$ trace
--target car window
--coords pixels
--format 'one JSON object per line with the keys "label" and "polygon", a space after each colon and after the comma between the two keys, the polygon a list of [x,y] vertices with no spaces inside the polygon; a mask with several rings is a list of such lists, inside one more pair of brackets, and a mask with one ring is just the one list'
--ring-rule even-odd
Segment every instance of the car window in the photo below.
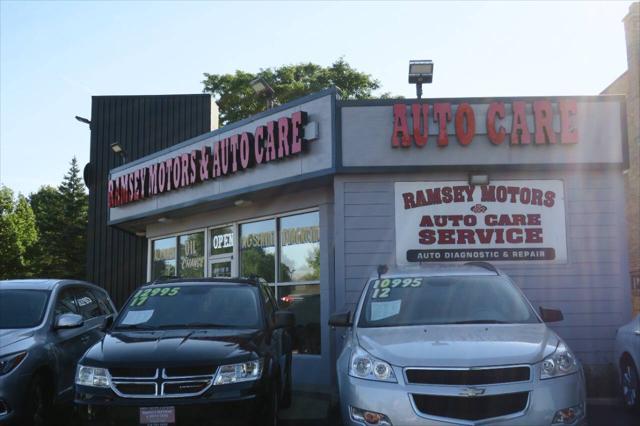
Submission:
{"label": "car window", "polygon": [[36,326],[42,321],[46,308],[49,295],[49,291],[39,290],[15,289],[7,289],[5,290],[0,290],[0,329],[28,328]]}
{"label": "car window", "polygon": [[177,283],[170,285],[144,288],[137,290],[122,310],[116,322],[116,329],[133,328],[169,329],[174,328],[219,328],[224,327],[235,328],[260,328],[263,322],[259,314],[260,310],[258,306],[259,300],[258,295],[252,287],[235,285],[193,285]]}
{"label": "car window", "polygon": [[270,291],[265,285],[261,285],[261,294],[263,301],[263,303],[267,317],[271,323],[272,321],[273,323],[275,308],[273,302],[271,298]]}
{"label": "car window", "polygon": [[97,317],[103,315],[97,300],[89,288],[82,287],[75,288],[77,304],[79,308],[80,313],[83,317],[86,320]]}
{"label": "car window", "polygon": [[114,311],[106,293],[99,290],[91,289],[91,291],[94,295],[98,302],[98,304],[101,310],[102,314],[107,315],[113,314]]}
{"label": "car window", "polygon": [[55,307],[55,316],[63,314],[72,313],[76,314],[79,313],[75,298],[74,291],[68,287],[61,290],[58,294]]}

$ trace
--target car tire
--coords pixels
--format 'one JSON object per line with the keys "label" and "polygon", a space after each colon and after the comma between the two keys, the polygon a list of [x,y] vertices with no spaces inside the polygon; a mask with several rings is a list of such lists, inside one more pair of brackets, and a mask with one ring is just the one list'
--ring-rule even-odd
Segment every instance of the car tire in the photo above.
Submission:
{"label": "car tire", "polygon": [[638,371],[632,359],[626,357],[621,360],[620,367],[621,371],[620,384],[621,395],[626,408],[633,410],[640,411],[640,378],[638,375]]}
{"label": "car tire", "polygon": [[49,425],[52,415],[52,408],[53,406],[51,385],[42,374],[35,376],[30,383],[27,392],[26,406],[27,410],[26,418],[24,420],[26,426],[44,426]]}
{"label": "car tire", "polygon": [[286,360],[285,383],[280,403],[280,408],[285,409],[289,408],[292,403],[292,371],[291,373],[292,365],[292,357],[291,353],[289,353]]}

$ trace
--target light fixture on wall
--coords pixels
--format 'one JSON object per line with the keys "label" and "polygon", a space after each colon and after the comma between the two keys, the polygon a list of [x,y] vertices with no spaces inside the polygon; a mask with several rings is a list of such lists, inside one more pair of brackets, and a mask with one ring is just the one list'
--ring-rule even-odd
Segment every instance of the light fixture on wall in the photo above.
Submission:
{"label": "light fixture on wall", "polygon": [[252,204],[252,201],[243,199],[239,199],[234,201],[234,205],[238,207],[244,207],[248,206]]}
{"label": "light fixture on wall", "polygon": [[487,185],[490,183],[490,179],[488,174],[474,173],[470,173],[468,179],[469,184],[472,185]]}
{"label": "light fixture on wall", "polygon": [[171,221],[171,219],[167,217],[162,216],[164,217],[159,217],[157,220],[158,223],[166,223]]}
{"label": "light fixture on wall", "polygon": [[250,85],[254,91],[258,95],[264,95],[266,99],[266,103],[267,109],[273,108],[273,103],[275,96],[275,92],[271,86],[267,82],[263,77],[258,77],[250,82]]}
{"label": "light fixture on wall", "polygon": [[126,161],[126,152],[119,142],[116,141],[110,145],[111,149],[114,153],[118,155],[122,158],[122,162],[125,163]]}
{"label": "light fixture on wall", "polygon": [[434,66],[433,61],[429,60],[410,60],[409,69],[409,84],[416,84],[416,94],[418,99],[421,99],[422,95],[422,83],[428,83],[426,84],[432,83]]}

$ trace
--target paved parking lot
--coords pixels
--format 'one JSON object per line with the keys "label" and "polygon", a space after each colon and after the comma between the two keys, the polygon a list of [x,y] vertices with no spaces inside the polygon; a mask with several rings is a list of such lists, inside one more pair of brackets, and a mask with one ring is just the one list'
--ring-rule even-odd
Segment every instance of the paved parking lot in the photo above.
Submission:
{"label": "paved parking lot", "polygon": [[[289,409],[281,412],[281,426],[334,426],[339,424],[339,415],[326,398],[322,398],[312,394],[304,394],[295,396],[293,406]],[[626,410],[619,404],[612,400],[595,402],[588,405],[588,426],[635,426],[640,424],[640,414],[635,414]],[[55,426],[74,426],[78,425],[77,421],[73,420],[73,416],[69,416],[71,407],[58,411],[56,416],[59,420]]]}

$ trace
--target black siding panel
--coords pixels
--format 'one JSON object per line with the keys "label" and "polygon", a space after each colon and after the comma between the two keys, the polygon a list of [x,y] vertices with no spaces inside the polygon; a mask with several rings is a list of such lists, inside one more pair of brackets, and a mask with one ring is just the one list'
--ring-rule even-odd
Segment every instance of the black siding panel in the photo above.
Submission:
{"label": "black siding panel", "polygon": [[147,259],[147,240],[108,225],[107,191],[109,170],[122,164],[122,159],[111,152],[110,144],[117,141],[122,145],[127,154],[127,163],[188,139],[210,131],[211,97],[205,94],[192,95],[140,96],[98,96],[92,98],[90,162],[94,173],[94,181],[89,188],[89,220],[87,252],[87,279],[107,290],[119,308],[132,291],[146,281]]}

